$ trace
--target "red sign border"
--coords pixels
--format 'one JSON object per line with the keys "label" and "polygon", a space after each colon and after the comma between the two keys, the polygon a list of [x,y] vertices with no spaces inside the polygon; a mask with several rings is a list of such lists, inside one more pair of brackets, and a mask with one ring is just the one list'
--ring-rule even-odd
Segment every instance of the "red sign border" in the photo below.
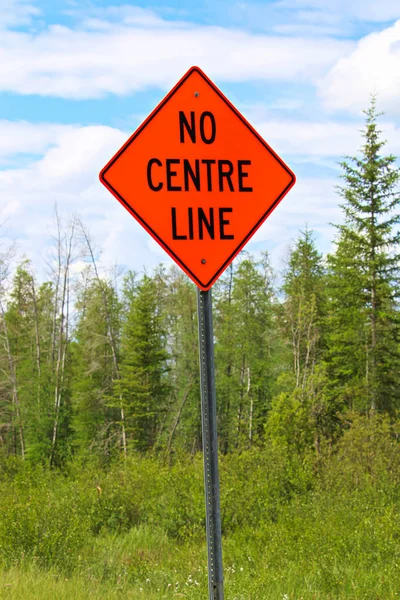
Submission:
{"label": "red sign border", "polygon": [[[99,177],[101,182],[129,212],[164,249],[174,261],[178,263],[199,288],[207,292],[240,251],[273,211],[296,182],[296,176],[284,162],[263,139],[243,116],[198,66],[192,66],[157,106],[121,148],[110,160],[100,172]],[[268,152],[275,158],[291,177],[291,181],[259,220],[208,282],[204,284],[167,245],[150,226],[124,199],[106,179],[107,172],[115,162],[134,141],[169,100],[189,77],[193,72],[197,72],[210,86],[259,141]]]}

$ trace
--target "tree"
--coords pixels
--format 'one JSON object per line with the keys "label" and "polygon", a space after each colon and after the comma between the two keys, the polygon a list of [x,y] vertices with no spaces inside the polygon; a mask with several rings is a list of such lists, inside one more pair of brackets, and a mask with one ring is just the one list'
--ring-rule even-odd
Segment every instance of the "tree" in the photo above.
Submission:
{"label": "tree", "polygon": [[321,254],[317,250],[312,232],[307,229],[302,232],[290,253],[287,267],[284,273],[283,291],[284,297],[280,312],[283,336],[291,355],[289,372],[283,373],[279,380],[282,391],[274,398],[268,420],[266,431],[269,438],[283,445],[299,455],[313,447],[319,457],[322,440],[327,438],[331,442],[337,427],[337,404],[331,400],[326,366],[324,359],[326,344],[326,275]]}
{"label": "tree", "polygon": [[168,274],[167,304],[165,308],[166,318],[166,325],[168,333],[167,340],[169,356],[169,379],[171,390],[171,404],[169,408],[167,435],[166,443],[168,452],[171,454],[173,450],[181,448],[193,453],[201,449],[201,423],[199,369],[196,290],[191,281],[177,267],[172,267]]}
{"label": "tree", "polygon": [[110,342],[110,326],[112,330],[112,339],[117,341],[119,337],[120,319],[120,304],[115,291],[109,282],[91,278],[91,269],[84,276],[75,306],[77,319],[71,353],[73,366],[72,393],[74,441],[76,447],[82,452],[96,452],[103,456],[110,456],[118,444],[116,443],[119,438],[119,410],[109,406],[109,400],[113,397],[115,376],[113,348]]}
{"label": "tree", "polygon": [[283,391],[273,399],[266,426],[266,435],[274,443],[289,449],[290,453],[299,456],[313,448],[318,459],[323,445],[327,441],[330,447],[340,430],[339,407],[331,397],[329,380],[325,363],[321,362],[316,364],[301,387],[297,386],[288,391]]}
{"label": "tree", "polygon": [[41,359],[38,314],[34,279],[28,261],[24,261],[16,270],[7,309],[3,315],[4,320],[3,327],[5,347],[9,358],[9,368],[14,400],[20,414],[20,421],[25,423],[24,429],[25,449],[21,446],[21,453],[23,457],[26,449],[30,450],[30,446],[34,446],[40,420],[41,389]]}
{"label": "tree", "polygon": [[322,263],[322,257],[316,248],[312,232],[306,229],[300,236],[290,254],[287,268],[284,274],[284,282],[283,286],[284,300],[282,307],[282,317],[284,334],[291,349],[295,387],[304,389],[308,378],[313,372],[318,361],[321,357],[323,345],[323,332],[325,303],[324,292],[324,269]]}
{"label": "tree", "polygon": [[49,459],[51,444],[52,416],[51,418],[54,389],[54,374],[51,362],[52,316],[54,295],[50,284],[44,284],[37,288],[36,280],[29,261],[25,259],[16,269],[8,296],[7,305],[2,300],[0,308],[2,315],[1,337],[4,345],[4,355],[0,356],[2,374],[8,374],[2,381],[12,399],[14,418],[14,428],[18,422],[20,454],[32,461],[45,461]]}
{"label": "tree", "polygon": [[[6,412],[8,418],[4,428],[9,430],[11,434],[12,446],[14,454],[18,454],[18,447],[23,460],[25,457],[25,438],[23,420],[23,416],[21,406],[16,373],[15,362],[12,352],[6,316],[2,298],[0,298],[0,304],[2,331],[1,336],[5,352],[4,358],[7,365],[6,369],[2,369],[3,373],[8,371],[8,383],[5,387],[7,401],[3,402],[2,411]],[[17,441],[17,430],[18,432],[19,444]],[[8,400],[11,394],[11,402]]]}
{"label": "tree", "polygon": [[[109,298],[107,292],[107,287],[100,277],[93,245],[91,241],[89,233],[80,220],[78,224],[84,241],[90,262],[91,263],[101,296],[103,313],[107,327],[107,337],[111,352],[113,364],[113,379],[119,381],[121,376],[120,372],[119,355],[119,346],[117,336],[113,324],[112,307],[109,306]],[[125,413],[122,400],[121,391],[120,391],[119,404],[121,439],[121,443],[125,458],[127,455],[127,446],[125,420]],[[111,300],[114,300],[112,295]],[[119,391],[121,389],[119,385]]]}
{"label": "tree", "polygon": [[219,292],[216,296],[216,317],[215,322],[218,411],[221,435],[221,447],[226,452],[234,447],[239,448],[248,447],[263,434],[266,415],[273,395],[272,391],[274,376],[274,350],[275,332],[273,294],[268,258],[266,254],[258,264],[250,255],[242,259],[234,270],[228,271],[226,281],[219,286]]}
{"label": "tree", "polygon": [[124,294],[128,311],[122,328],[121,347],[122,358],[121,367],[121,377],[117,387],[121,392],[127,426],[128,444],[141,451],[149,450],[155,447],[164,417],[168,399],[170,392],[166,376],[168,369],[168,354],[165,347],[166,343],[166,334],[162,326],[162,315],[157,302],[157,286],[154,280],[145,274],[138,283],[134,282],[133,287],[125,285]]}
{"label": "tree", "polygon": [[341,163],[344,185],[338,189],[343,199],[344,223],[338,227],[337,251],[330,259],[331,281],[331,342],[330,353],[333,358],[333,377],[344,399],[358,402],[367,409],[380,409],[393,410],[398,404],[398,391],[400,362],[399,345],[399,324],[398,302],[400,290],[399,283],[399,259],[398,244],[400,237],[397,226],[400,222],[398,185],[400,180],[400,170],[395,164],[396,158],[392,155],[383,156],[382,151],[385,144],[377,125],[376,100],[372,98],[370,107],[366,112],[366,123],[363,132],[364,143],[359,157],[350,157]]}
{"label": "tree", "polygon": [[70,324],[72,265],[79,255],[76,245],[76,231],[78,224],[77,219],[73,216],[65,229],[56,209],[55,214],[55,221],[56,233],[53,237],[55,253],[53,265],[54,291],[53,324],[51,351],[52,364],[54,371],[54,404],[50,456],[49,460],[51,465],[64,460],[69,449],[70,425],[71,412],[70,407],[69,370]]}

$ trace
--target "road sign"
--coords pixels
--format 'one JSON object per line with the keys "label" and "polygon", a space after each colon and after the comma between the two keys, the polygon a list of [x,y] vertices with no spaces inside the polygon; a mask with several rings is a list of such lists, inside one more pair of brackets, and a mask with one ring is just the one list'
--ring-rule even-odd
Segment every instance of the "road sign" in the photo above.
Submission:
{"label": "road sign", "polygon": [[202,291],[208,290],[295,183],[295,175],[213,83],[198,67],[192,67],[102,170],[99,179],[188,275]]}

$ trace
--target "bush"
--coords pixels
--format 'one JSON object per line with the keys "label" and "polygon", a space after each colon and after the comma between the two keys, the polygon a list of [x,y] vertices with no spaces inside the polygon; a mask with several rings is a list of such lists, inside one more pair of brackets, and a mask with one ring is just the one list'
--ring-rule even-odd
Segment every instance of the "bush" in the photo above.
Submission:
{"label": "bush", "polygon": [[37,469],[31,473],[26,471],[18,475],[13,482],[3,482],[0,491],[0,557],[8,564],[30,557],[43,566],[48,567],[54,565],[67,569],[73,565],[80,549],[86,541],[89,531],[89,520],[83,513],[73,487],[63,477]]}

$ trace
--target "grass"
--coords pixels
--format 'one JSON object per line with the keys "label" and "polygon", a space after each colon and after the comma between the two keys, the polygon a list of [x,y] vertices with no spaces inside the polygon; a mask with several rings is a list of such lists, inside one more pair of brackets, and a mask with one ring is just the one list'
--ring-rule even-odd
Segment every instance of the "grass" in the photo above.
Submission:
{"label": "grass", "polygon": [[[255,531],[250,529],[224,539],[225,596],[227,600],[388,600],[400,598],[400,574],[397,550],[387,552],[377,539],[364,548],[360,545],[371,524],[361,522],[350,531],[348,520],[343,523],[348,535],[348,545],[338,545],[334,539],[339,536],[334,522],[323,538],[324,523],[316,523],[312,530],[307,529],[317,514],[309,504],[286,512],[278,523]],[[180,543],[167,537],[163,531],[146,526],[135,528],[127,533],[96,535],[82,550],[72,571],[63,573],[60,569],[42,569],[30,560],[0,571],[0,598],[16,600],[63,600],[131,598],[146,599],[190,598],[194,600],[204,600],[207,596],[207,577],[205,545],[202,540]],[[303,517],[303,536],[297,529],[298,524]],[[377,524],[377,515],[372,515],[371,521]]]}
{"label": "grass", "polygon": [[[0,600],[63,600],[131,598],[146,600],[180,598],[203,600],[207,599],[207,566],[204,525],[204,504],[201,460],[179,461],[170,467],[154,459],[136,457],[105,470],[91,467],[73,468],[64,473],[14,463],[0,474]],[[223,457],[221,461],[221,477],[225,600],[400,600],[400,446],[395,438],[368,421],[368,428],[352,429],[338,451],[315,471],[307,460],[300,460],[272,447],[267,450]]]}

